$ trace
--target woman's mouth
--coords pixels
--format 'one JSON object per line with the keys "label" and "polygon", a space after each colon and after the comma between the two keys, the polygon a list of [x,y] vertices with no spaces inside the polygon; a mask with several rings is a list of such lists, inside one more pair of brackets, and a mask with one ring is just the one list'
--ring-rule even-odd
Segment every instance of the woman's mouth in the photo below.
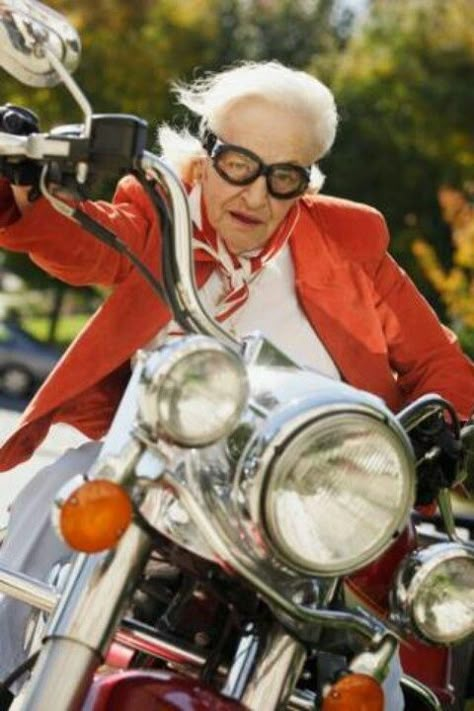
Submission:
{"label": "woman's mouth", "polygon": [[250,226],[257,226],[263,224],[263,221],[250,215],[243,213],[235,211],[229,211],[229,213],[234,220],[243,225]]}

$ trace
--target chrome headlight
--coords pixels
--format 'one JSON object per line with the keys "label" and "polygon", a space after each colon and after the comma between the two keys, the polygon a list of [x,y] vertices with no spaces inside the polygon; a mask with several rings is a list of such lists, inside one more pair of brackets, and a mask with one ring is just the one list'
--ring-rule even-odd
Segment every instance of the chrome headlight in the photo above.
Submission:
{"label": "chrome headlight", "polygon": [[[268,419],[263,432],[251,440],[240,463],[238,499],[244,497],[245,503],[241,511],[252,520],[246,531],[263,533],[267,544],[274,556],[289,567],[309,574],[333,576],[347,573],[362,567],[381,554],[406,521],[414,499],[414,461],[409,443],[394,417],[386,410],[381,411],[359,403],[329,404],[312,400],[285,408],[284,412]],[[367,397],[372,406],[376,398]]]}
{"label": "chrome headlight", "polygon": [[189,336],[167,346],[149,356],[144,368],[139,387],[138,402],[140,419],[153,437],[163,436],[182,446],[195,447],[206,446],[229,434],[237,423],[248,399],[248,384],[246,370],[242,359],[235,353],[213,339],[202,336]]}
{"label": "chrome headlight", "polygon": [[404,561],[398,572],[391,598],[391,605],[395,619],[423,640],[437,644],[450,644],[460,642],[474,633],[474,552],[457,543],[439,543],[414,552]]}

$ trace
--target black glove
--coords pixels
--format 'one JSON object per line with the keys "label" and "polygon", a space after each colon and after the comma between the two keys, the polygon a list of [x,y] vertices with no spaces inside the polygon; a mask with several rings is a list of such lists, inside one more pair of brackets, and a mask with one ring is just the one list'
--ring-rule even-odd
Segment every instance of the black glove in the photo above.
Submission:
{"label": "black glove", "polygon": [[[0,106],[0,131],[6,133],[15,135],[24,136],[39,132],[39,123],[37,115],[28,109],[11,104]],[[4,156],[0,158],[0,176],[4,177],[11,183],[15,185],[21,185],[37,187],[42,167],[30,159],[16,160]]]}
{"label": "black glove", "polygon": [[428,418],[410,433],[410,436],[418,464],[417,469],[417,488],[415,506],[430,504],[436,497],[441,488],[450,488],[455,481],[457,476],[462,452],[462,446],[460,440],[456,438],[440,412]]}

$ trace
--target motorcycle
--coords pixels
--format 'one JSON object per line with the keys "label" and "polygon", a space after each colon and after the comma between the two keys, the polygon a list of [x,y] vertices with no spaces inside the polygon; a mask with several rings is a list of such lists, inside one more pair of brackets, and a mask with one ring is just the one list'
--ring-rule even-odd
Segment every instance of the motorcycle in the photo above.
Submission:
{"label": "motorcycle", "polygon": [[[33,86],[50,86],[61,80],[84,111],[84,124],[43,133],[0,133],[0,158],[13,167],[28,158],[38,167],[41,193],[56,209],[129,257],[171,309],[184,335],[151,352],[141,352],[97,462],[58,493],[53,519],[62,537],[78,555],[70,568],[53,571],[49,584],[0,568],[0,591],[41,610],[29,659],[4,684],[8,687],[28,672],[32,674],[11,708],[43,711],[50,705],[57,711],[105,711],[143,708],[164,710],[301,709],[381,711],[385,705],[382,685],[399,650],[406,671],[401,680],[407,708],[456,708],[465,692],[455,700],[448,670],[456,648],[462,651],[467,672],[467,654],[474,629],[474,548],[457,535],[446,478],[439,478],[436,495],[445,533],[419,541],[411,516],[426,466],[446,460],[446,420],[455,444],[455,472],[448,483],[459,483],[471,465],[474,437],[474,425],[461,426],[451,404],[435,394],[424,396],[394,416],[379,398],[300,367],[257,332],[238,342],[210,317],[201,304],[194,279],[190,216],[185,192],[171,168],[146,149],[146,123],[134,116],[95,115],[70,73],[79,60],[80,39],[63,17],[33,0],[0,1],[0,64],[18,79]],[[50,184],[81,188],[90,175],[135,173],[160,217],[163,236],[163,283],[159,283],[124,243],[54,191]]]}

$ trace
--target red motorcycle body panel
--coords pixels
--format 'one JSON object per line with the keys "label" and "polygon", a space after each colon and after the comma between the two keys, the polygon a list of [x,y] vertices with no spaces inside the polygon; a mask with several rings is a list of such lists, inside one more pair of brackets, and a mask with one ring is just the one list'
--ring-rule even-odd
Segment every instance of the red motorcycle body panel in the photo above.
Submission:
{"label": "red motorcycle body panel", "polygon": [[414,527],[410,524],[378,559],[369,565],[353,574],[349,577],[347,584],[360,599],[370,608],[374,610],[380,615],[385,615],[389,609],[388,596],[393,580],[393,576],[404,557],[416,548],[417,543]]}
{"label": "red motorcycle body panel", "polygon": [[450,684],[451,660],[451,650],[447,648],[433,647],[412,638],[408,643],[400,645],[400,658],[402,667],[405,672],[430,688],[436,695],[441,702],[450,704],[454,702],[454,698]]}
{"label": "red motorcycle body panel", "polygon": [[96,676],[81,711],[136,711],[141,708],[150,711],[245,711],[245,707],[235,701],[226,699],[197,680],[163,670],[149,671],[137,671],[107,672]]}

